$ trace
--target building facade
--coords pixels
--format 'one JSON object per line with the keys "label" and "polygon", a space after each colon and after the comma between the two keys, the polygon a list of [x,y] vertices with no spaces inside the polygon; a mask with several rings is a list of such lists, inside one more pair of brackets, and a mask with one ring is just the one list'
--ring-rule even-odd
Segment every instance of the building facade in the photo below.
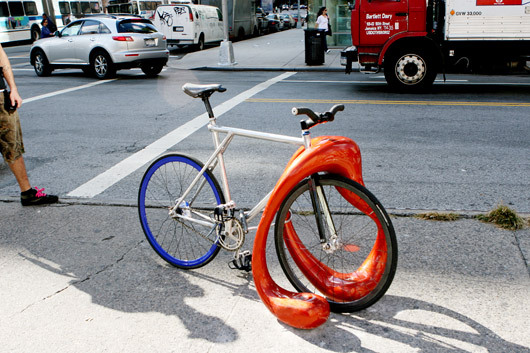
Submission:
{"label": "building facade", "polygon": [[316,15],[319,9],[324,6],[327,8],[332,31],[332,36],[328,36],[327,39],[328,46],[332,48],[335,47],[341,48],[351,46],[351,13],[349,9],[349,3],[353,0],[348,1],[344,0],[308,0],[308,28],[315,27]]}

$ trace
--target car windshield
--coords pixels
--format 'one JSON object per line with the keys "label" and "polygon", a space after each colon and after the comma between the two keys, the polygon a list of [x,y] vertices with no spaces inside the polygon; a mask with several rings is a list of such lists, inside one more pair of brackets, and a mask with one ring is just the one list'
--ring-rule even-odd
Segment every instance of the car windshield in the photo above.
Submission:
{"label": "car windshield", "polygon": [[153,33],[158,32],[156,28],[150,21],[142,19],[130,19],[119,22],[118,27],[118,33]]}
{"label": "car windshield", "polygon": [[78,21],[72,23],[66,27],[61,31],[61,36],[65,37],[68,36],[74,36],[78,34],[79,30],[81,27],[82,21]]}

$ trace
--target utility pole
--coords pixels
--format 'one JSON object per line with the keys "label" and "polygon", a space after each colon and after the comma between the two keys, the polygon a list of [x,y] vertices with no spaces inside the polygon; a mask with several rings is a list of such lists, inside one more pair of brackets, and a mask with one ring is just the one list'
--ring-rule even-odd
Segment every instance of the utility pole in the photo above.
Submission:
{"label": "utility pole", "polygon": [[297,14],[298,18],[297,16],[298,19],[296,27],[299,28],[301,28],[301,22],[302,22],[300,10],[300,0],[298,0]]}
{"label": "utility pole", "polygon": [[222,10],[224,33],[224,40],[220,43],[219,56],[219,65],[226,66],[238,64],[235,61],[232,43],[229,39],[228,9],[228,0],[222,0]]}

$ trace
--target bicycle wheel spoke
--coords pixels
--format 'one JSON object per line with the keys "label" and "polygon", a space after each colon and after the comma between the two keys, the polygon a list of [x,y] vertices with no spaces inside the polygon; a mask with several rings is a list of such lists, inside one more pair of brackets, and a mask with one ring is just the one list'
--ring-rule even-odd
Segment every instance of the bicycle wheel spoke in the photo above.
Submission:
{"label": "bicycle wheel spoke", "polygon": [[[319,180],[331,220],[324,224],[323,230],[326,240],[322,242],[319,235],[309,193],[309,187],[306,181],[300,183],[290,194],[283,203],[277,216],[275,232],[275,244],[282,268],[291,283],[297,290],[315,292],[327,297],[333,309],[339,311],[349,311],[358,310],[372,304],[382,296],[390,284],[396,265],[397,249],[393,229],[381,213],[376,213],[383,208],[374,204],[375,196],[367,196],[368,191],[352,181],[338,176],[321,176]],[[332,234],[331,225],[335,228],[336,237]],[[378,263],[379,259],[384,260],[383,267]]]}
{"label": "bicycle wheel spoke", "polygon": [[[202,166],[198,161],[186,156],[174,154],[161,157],[150,166],[143,178],[139,194],[139,207],[141,223],[147,238],[154,249],[163,259],[178,267],[187,268],[194,268],[202,266],[215,257],[219,250],[216,244],[215,224],[211,219],[214,208],[219,204],[224,202],[220,188],[214,176],[209,172],[202,175],[198,183],[192,187],[190,192],[186,199],[181,199],[181,196],[201,170]],[[193,219],[201,222],[210,221],[212,226],[196,223]],[[181,200],[178,208],[174,209],[177,200]],[[170,210],[175,213],[170,214]]]}

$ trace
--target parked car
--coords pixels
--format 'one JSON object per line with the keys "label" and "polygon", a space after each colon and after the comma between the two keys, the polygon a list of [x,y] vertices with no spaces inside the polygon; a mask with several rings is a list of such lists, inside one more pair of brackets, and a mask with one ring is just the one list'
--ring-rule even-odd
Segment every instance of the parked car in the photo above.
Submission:
{"label": "parked car", "polygon": [[[299,16],[301,17],[301,25],[299,26],[303,27],[305,23],[305,17],[303,15]],[[292,16],[296,24],[297,22],[298,24],[298,16],[297,14],[293,14]]]}
{"label": "parked car", "polygon": [[280,17],[283,20],[284,24],[284,29],[295,28],[296,26],[296,22],[292,16],[288,14],[281,14]]}
{"label": "parked car", "polygon": [[284,29],[284,23],[282,19],[276,14],[269,14],[268,16],[267,14],[269,32],[277,32]]}
{"label": "parked car", "polygon": [[149,20],[134,16],[102,15],[88,17],[71,22],[60,31],[55,32],[55,36],[38,40],[34,42],[30,50],[30,62],[38,76],[49,76],[54,69],[74,67],[82,69],[85,73],[94,75],[101,80],[113,77],[117,70],[138,67],[148,76],[157,76],[170,58],[165,36],[159,32]]}
{"label": "parked car", "polygon": [[257,7],[256,10],[256,18],[258,29],[258,34],[263,34],[269,31],[269,26],[268,21],[267,14],[261,7]]}

